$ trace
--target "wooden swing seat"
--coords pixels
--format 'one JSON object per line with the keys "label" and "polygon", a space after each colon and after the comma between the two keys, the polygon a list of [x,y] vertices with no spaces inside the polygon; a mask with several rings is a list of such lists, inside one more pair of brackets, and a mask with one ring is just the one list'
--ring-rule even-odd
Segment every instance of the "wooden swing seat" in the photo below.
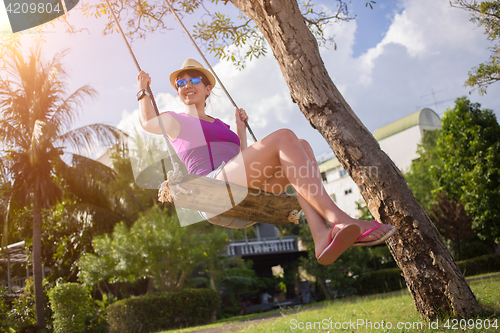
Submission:
{"label": "wooden swing seat", "polygon": [[[296,196],[284,194],[276,194],[237,185],[220,180],[188,173],[186,167],[182,164],[183,170],[183,179],[179,185],[186,190],[190,191],[190,194],[177,193],[177,199],[173,199],[173,204],[177,207],[228,217],[236,218],[249,221],[278,225],[286,225],[291,222],[289,216],[294,210],[298,213],[301,209]],[[167,170],[173,170],[172,164],[166,158],[153,163],[137,175],[135,181],[139,186],[150,189],[157,188],[166,178]]]}
{"label": "wooden swing seat", "polygon": [[[192,192],[189,194],[178,194],[177,199],[174,199],[174,205],[184,208],[193,210],[202,211],[223,216],[276,225],[286,225],[290,223],[289,216],[291,212],[295,210],[300,211],[301,209],[296,197],[284,194],[274,194],[233,184],[230,184],[230,190],[227,183],[223,181],[192,174],[186,174],[180,186]],[[240,203],[228,200],[228,196],[235,198],[244,198]]]}

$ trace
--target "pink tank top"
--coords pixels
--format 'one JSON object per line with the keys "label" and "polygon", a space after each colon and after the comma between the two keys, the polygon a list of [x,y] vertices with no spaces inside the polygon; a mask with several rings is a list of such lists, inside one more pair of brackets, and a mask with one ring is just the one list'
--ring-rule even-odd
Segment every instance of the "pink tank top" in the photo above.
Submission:
{"label": "pink tank top", "polygon": [[181,161],[186,165],[188,173],[204,176],[219,167],[223,162],[227,162],[238,154],[240,150],[240,142],[239,138],[234,132],[230,130],[230,126],[220,120],[215,118],[213,123],[190,116],[184,113],[179,113],[168,111],[166,112],[175,118],[180,123],[180,132],[176,139],[172,140],[172,145]]}

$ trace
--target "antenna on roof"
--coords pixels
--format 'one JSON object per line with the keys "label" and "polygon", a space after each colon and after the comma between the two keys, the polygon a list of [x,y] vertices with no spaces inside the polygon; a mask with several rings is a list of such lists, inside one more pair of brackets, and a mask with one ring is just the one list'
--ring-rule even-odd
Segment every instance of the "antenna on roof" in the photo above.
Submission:
{"label": "antenna on roof", "polygon": [[440,114],[439,110],[438,109],[438,105],[451,100],[454,100],[454,98],[446,99],[437,101],[436,98],[436,94],[441,93],[444,91],[442,90],[438,91],[434,91],[433,87],[431,93],[420,96],[420,98],[426,97],[429,96],[433,96],[434,103],[428,103],[420,105],[416,105],[416,111],[418,111],[426,107],[428,107],[434,105],[435,109],[434,111],[438,114]]}
{"label": "antenna on roof", "polygon": [[432,92],[428,94],[420,96],[421,98],[426,97],[432,95],[433,97],[434,103],[436,110],[434,111],[438,112],[438,107],[435,95],[437,94],[435,93],[441,93],[442,91],[443,90],[435,92],[434,89],[435,88],[432,88]]}

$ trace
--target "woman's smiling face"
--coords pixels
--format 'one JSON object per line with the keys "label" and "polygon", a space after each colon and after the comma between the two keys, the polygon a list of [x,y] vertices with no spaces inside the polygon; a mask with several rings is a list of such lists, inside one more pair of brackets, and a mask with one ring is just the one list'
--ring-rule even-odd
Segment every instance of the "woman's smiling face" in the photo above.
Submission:
{"label": "woman's smiling face", "polygon": [[204,107],[206,99],[210,93],[212,87],[205,85],[203,78],[199,85],[193,85],[190,81],[191,78],[201,77],[201,75],[198,76],[196,72],[192,73],[184,72],[179,75],[176,81],[182,79],[186,80],[186,84],[184,86],[177,89],[179,97],[185,105],[200,105]]}

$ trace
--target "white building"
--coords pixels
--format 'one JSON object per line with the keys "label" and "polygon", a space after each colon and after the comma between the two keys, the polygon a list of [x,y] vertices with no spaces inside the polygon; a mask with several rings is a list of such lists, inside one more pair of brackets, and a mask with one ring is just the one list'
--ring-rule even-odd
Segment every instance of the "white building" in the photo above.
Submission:
{"label": "white building", "polygon": [[[441,128],[441,122],[439,116],[431,109],[425,108],[378,129],[373,134],[379,143],[381,148],[392,160],[399,169],[403,172],[407,172],[409,169],[413,160],[418,158],[417,149],[419,143],[420,143],[425,131],[437,129]],[[332,154],[330,158],[319,160],[319,166],[324,182],[326,190],[339,207],[352,217],[356,217],[360,214],[357,209],[356,202],[364,201],[357,186],[340,164],[340,162]]]}

